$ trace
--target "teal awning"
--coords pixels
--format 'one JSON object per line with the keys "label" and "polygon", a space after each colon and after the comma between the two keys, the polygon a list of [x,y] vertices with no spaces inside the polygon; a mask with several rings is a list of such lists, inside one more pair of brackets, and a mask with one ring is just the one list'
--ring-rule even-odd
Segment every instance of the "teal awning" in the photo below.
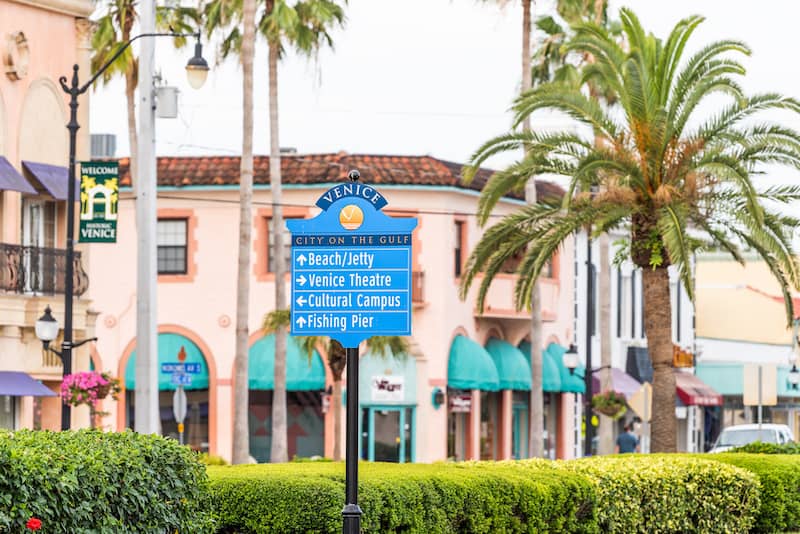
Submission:
{"label": "teal awning", "polygon": [[582,365],[575,369],[573,374],[564,364],[563,357],[568,349],[556,343],[551,343],[546,347],[545,351],[554,362],[558,369],[561,382],[560,392],[585,393],[585,385],[584,381],[585,367]]}
{"label": "teal awning", "polygon": [[[697,362],[695,375],[723,396],[742,396],[744,387],[744,364],[739,362]],[[789,367],[783,366],[777,366],[777,397],[800,397],[800,389],[794,391],[788,379]]]}
{"label": "teal awning", "polygon": [[[556,393],[561,392],[561,380],[558,367],[550,353],[543,351],[542,356],[542,360],[543,370],[542,374],[543,380],[543,392]],[[531,352],[531,345],[529,341],[524,341],[519,345],[519,349],[529,364],[530,366]]]}
{"label": "teal awning", "polygon": [[490,338],[485,348],[492,358],[498,373],[499,385],[499,389],[520,390],[531,391],[531,368],[529,363],[520,350],[507,342],[494,338]]}
{"label": "teal awning", "polygon": [[448,387],[455,389],[494,391],[499,391],[499,382],[498,373],[492,358],[486,350],[475,342],[462,335],[457,335],[454,339],[450,349],[448,365]]}
{"label": "teal awning", "polygon": [[696,373],[697,377],[721,395],[741,396],[743,393],[744,369],[742,363],[730,362],[698,362],[696,366]]}
{"label": "teal awning", "polygon": [[[315,350],[310,361],[307,355],[300,347],[298,342],[290,335],[287,340],[286,375],[287,373],[286,383],[287,391],[313,391],[325,389],[325,374],[324,365],[319,353]],[[250,348],[248,372],[249,376],[249,388],[253,390],[274,390],[274,365],[275,339],[273,334],[258,339]]]}
{"label": "teal awning", "polygon": [[[179,362],[178,357],[181,347],[185,348],[186,356],[184,363],[200,363],[200,373],[191,375],[192,384],[183,388],[187,390],[197,390],[208,389],[209,381],[208,366],[202,353],[195,343],[181,335],[173,333],[159,333],[157,339],[159,391],[175,390],[176,386],[171,383],[171,373],[161,373],[161,365],[165,363],[172,363]],[[125,368],[125,388],[130,391],[135,389],[136,372],[135,372],[136,350],[130,356]]]}

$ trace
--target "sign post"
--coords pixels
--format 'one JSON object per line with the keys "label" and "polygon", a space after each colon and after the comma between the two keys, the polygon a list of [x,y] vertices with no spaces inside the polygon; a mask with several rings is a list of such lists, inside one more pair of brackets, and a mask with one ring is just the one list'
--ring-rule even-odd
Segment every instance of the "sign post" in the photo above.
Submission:
{"label": "sign post", "polygon": [[188,408],[188,402],[184,387],[192,384],[192,375],[202,373],[202,363],[186,363],[187,353],[182,345],[178,354],[178,362],[165,362],[161,364],[161,373],[170,375],[171,384],[177,387],[173,396],[173,413],[177,426],[180,444],[184,445],[184,421],[186,417]]}
{"label": "sign post", "polygon": [[291,336],[327,336],[339,341],[346,350],[347,363],[346,450],[346,501],[343,513],[343,534],[359,534],[362,512],[358,504],[358,477],[359,343],[372,336],[411,335],[411,285],[412,233],[418,222],[412,218],[392,218],[380,211],[388,202],[374,187],[358,182],[361,173],[353,169],[348,175],[350,182],[337,185],[324,193],[315,204],[324,211],[311,220],[288,220],[286,224],[291,233],[292,257]]}

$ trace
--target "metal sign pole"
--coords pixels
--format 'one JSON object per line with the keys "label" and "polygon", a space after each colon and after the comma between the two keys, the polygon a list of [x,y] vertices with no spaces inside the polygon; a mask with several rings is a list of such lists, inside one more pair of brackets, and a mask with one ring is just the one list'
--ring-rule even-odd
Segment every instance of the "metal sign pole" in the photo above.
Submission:
{"label": "metal sign pole", "polygon": [[359,348],[346,348],[347,367],[346,436],[346,503],[342,512],[343,518],[343,534],[359,534],[361,530],[361,519],[362,511],[357,503],[358,499],[358,414],[359,408],[358,379]]}

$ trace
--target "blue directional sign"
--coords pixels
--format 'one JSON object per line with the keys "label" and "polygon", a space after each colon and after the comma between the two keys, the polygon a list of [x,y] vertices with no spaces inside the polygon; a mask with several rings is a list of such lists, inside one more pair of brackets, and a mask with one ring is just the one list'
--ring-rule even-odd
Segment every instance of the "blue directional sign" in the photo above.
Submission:
{"label": "blue directional sign", "polygon": [[375,335],[411,335],[411,287],[412,233],[418,222],[412,218],[392,218],[381,212],[387,201],[374,187],[356,182],[336,185],[320,197],[316,205],[324,210],[316,218],[305,220],[287,220],[287,226],[291,232],[292,258],[291,336],[329,336],[349,348],[357,347],[362,340]]}

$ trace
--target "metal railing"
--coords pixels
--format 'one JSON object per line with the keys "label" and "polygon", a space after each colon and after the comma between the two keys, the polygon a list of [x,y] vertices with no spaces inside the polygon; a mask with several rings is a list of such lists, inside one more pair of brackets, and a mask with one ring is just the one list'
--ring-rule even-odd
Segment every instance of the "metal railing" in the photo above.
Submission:
{"label": "metal railing", "polygon": [[[65,294],[66,250],[60,249],[17,245],[0,243],[0,290],[22,294],[42,294],[46,295]],[[81,296],[88,288],[88,276],[81,265],[81,253],[76,251],[74,257],[74,296]]]}
{"label": "metal railing", "polygon": [[425,303],[424,294],[424,272],[420,271],[412,271],[412,303]]}

